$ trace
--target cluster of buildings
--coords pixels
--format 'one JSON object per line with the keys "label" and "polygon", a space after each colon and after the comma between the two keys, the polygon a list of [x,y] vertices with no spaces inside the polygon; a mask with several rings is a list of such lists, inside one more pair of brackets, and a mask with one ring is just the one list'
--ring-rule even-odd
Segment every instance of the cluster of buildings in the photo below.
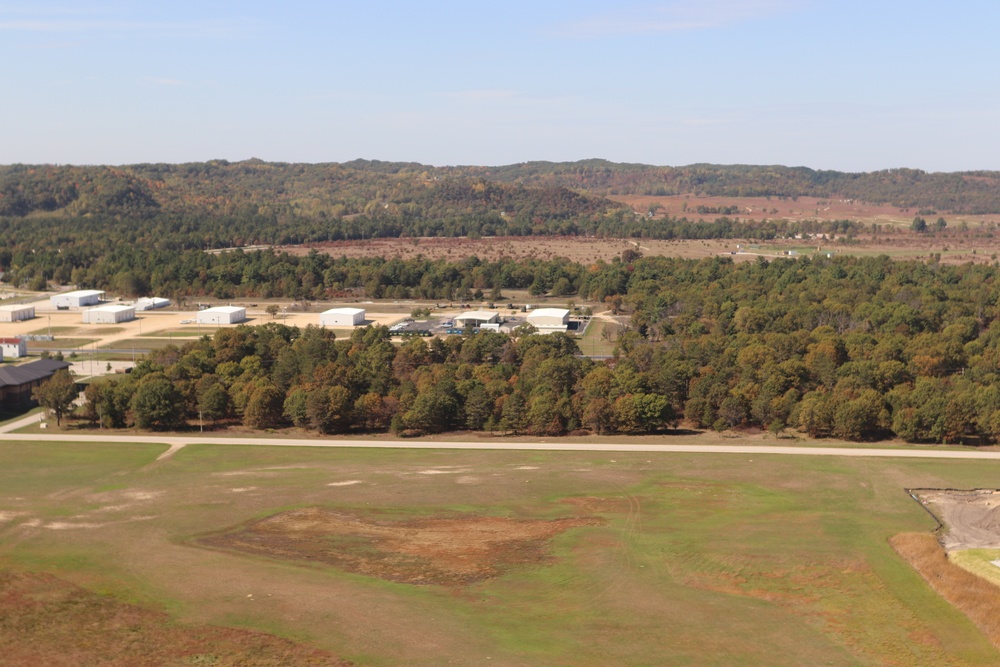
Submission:
{"label": "cluster of buildings", "polygon": [[[568,331],[570,310],[555,308],[539,308],[530,311],[525,321],[536,329],[536,333],[547,334]],[[457,327],[462,329],[469,328],[485,330],[505,331],[499,312],[486,310],[476,310],[463,313],[454,318]]]}

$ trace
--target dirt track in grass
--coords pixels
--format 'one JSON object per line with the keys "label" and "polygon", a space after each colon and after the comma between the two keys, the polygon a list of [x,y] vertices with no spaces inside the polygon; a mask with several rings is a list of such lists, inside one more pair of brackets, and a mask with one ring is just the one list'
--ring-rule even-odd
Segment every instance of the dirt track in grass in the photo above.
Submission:
{"label": "dirt track in grass", "polygon": [[594,517],[577,517],[548,520],[525,520],[469,515],[390,520],[371,515],[320,508],[307,508],[284,512],[240,526],[233,530],[195,540],[200,545],[279,559],[332,565],[346,571],[400,583],[427,585],[461,586],[500,576],[511,568],[542,564],[550,560],[546,547],[549,539],[570,528],[603,525],[604,520]]}

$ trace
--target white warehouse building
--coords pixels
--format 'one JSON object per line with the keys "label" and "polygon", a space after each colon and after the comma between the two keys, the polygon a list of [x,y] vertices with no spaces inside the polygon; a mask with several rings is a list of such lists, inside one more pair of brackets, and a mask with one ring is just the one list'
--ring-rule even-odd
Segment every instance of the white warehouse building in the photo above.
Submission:
{"label": "white warehouse building", "polygon": [[50,297],[50,302],[53,307],[64,309],[72,307],[81,307],[99,304],[105,292],[101,290],[80,290],[54,295]]}
{"label": "white warehouse building", "polygon": [[143,311],[166,307],[170,304],[170,300],[165,298],[157,297],[144,297],[138,299],[135,304],[136,311]]}
{"label": "white warehouse building", "polygon": [[0,322],[14,322],[31,319],[35,317],[35,310],[34,306],[28,305],[7,305],[5,306],[0,306]]}
{"label": "white warehouse building", "polygon": [[569,316],[569,310],[556,308],[540,308],[532,311],[527,315],[527,322],[536,328],[539,333],[545,333],[564,332],[568,330]]}
{"label": "white warehouse building", "polygon": [[244,307],[230,306],[218,306],[199,311],[197,314],[196,319],[199,324],[208,324],[215,325],[234,324],[246,320],[246,310]]}
{"label": "white warehouse building", "polygon": [[480,310],[475,311],[467,311],[453,318],[458,328],[463,328],[469,326],[476,328],[481,327],[486,324],[499,323],[499,313],[494,311]]}
{"label": "white warehouse building", "polygon": [[359,326],[364,324],[366,315],[366,310],[361,308],[355,308],[346,307],[342,308],[335,308],[327,310],[321,313],[319,317],[320,326],[345,327]]}
{"label": "white warehouse building", "polygon": [[83,312],[83,322],[90,324],[112,324],[130,321],[136,318],[134,306],[116,305],[106,305],[88,309]]}

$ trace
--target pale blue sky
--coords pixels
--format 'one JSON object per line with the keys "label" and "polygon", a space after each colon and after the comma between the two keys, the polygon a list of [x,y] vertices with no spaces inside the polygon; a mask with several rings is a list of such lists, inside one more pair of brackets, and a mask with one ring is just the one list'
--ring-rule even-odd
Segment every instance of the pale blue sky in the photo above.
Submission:
{"label": "pale blue sky", "polygon": [[995,0],[675,0],[607,3],[590,0],[367,2],[173,0],[169,2],[71,0],[0,3],[0,162],[97,164],[200,161],[214,158],[322,162],[361,158],[445,164],[498,165],[530,160],[598,158],[674,166],[698,162],[796,165],[853,171],[905,166],[935,171],[1000,168],[1000,3]]}

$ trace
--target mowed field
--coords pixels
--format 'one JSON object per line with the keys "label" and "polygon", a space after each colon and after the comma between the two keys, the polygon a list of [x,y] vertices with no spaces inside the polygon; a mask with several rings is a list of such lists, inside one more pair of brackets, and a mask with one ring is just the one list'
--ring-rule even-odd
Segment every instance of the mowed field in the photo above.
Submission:
{"label": "mowed field", "polygon": [[[1000,655],[970,621],[936,594],[887,542],[898,533],[931,531],[936,522],[904,492],[906,488],[971,488],[995,485],[997,465],[989,462],[662,453],[651,454],[485,451],[344,450],[193,445],[159,461],[165,445],[0,443],[0,450],[0,593],[5,578],[52,575],[102,594],[106,603],[121,601],[164,613],[159,622],[129,626],[131,644],[158,646],[163,633],[183,637],[216,625],[269,633],[300,645],[285,664],[329,664],[311,650],[366,665],[996,665]],[[98,622],[89,622],[67,636],[57,629],[73,620],[69,604],[30,607],[23,596],[0,610],[0,643],[60,653],[59,636],[78,647],[100,647],[104,664],[122,664]],[[248,648],[247,662],[224,662],[220,654],[192,653],[170,664],[265,664]]]}

